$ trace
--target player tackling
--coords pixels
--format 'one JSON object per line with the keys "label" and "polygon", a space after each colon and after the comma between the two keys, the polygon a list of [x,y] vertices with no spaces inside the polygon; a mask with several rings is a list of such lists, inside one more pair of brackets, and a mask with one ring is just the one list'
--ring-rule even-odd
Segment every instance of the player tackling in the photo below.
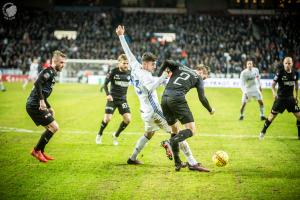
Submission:
{"label": "player tackling", "polygon": [[[137,158],[138,154],[142,151],[146,144],[152,137],[156,131],[160,128],[164,130],[169,133],[171,133],[171,130],[166,121],[164,117],[157,97],[156,88],[164,82],[168,74],[164,73],[159,77],[152,76],[152,72],[153,72],[155,68],[156,56],[149,52],[144,53],[142,57],[142,63],[140,64],[132,53],[127,43],[124,35],[125,31],[124,26],[119,26],[116,28],[116,32],[119,37],[122,47],[128,59],[131,70],[131,77],[135,90],[140,102],[140,109],[145,128],[145,133],[137,142],[133,152],[129,159],[127,161],[128,164],[142,164]],[[180,144],[180,148],[184,154],[188,161],[190,170],[202,171],[202,170],[193,156],[188,144],[186,141],[185,141]]]}
{"label": "player tackling", "polygon": [[257,100],[259,105],[260,114],[260,118],[261,120],[265,120],[266,119],[264,113],[264,107],[262,95],[262,91],[260,82],[260,78],[259,71],[257,68],[253,67],[253,62],[251,59],[247,59],[249,60],[246,60],[246,69],[244,69],[241,73],[240,77],[241,83],[241,89],[243,93],[242,98],[242,105],[240,111],[240,116],[239,120],[243,120],[244,118],[244,112],[246,104],[251,98],[253,98]]}
{"label": "player tackling", "polygon": [[[197,88],[198,97],[200,101],[210,114],[213,115],[215,111],[210,105],[204,93],[204,85],[203,80],[208,77],[208,72],[205,68],[201,66],[197,67],[195,71],[181,64],[171,60],[166,60],[163,64],[160,70],[159,75],[163,71],[168,68],[172,73],[169,81],[164,91],[162,99],[162,107],[163,113],[166,119],[168,124],[172,127],[172,130],[176,129],[179,125],[178,120],[184,125],[185,129],[178,132],[175,136],[168,140],[162,142],[162,146],[170,151],[174,156],[175,165],[177,172],[183,167],[179,155],[179,142],[182,142],[186,139],[193,136],[196,132],[195,122],[192,114],[185,98],[185,96],[191,88]],[[209,170],[200,165],[202,171],[208,172]]]}

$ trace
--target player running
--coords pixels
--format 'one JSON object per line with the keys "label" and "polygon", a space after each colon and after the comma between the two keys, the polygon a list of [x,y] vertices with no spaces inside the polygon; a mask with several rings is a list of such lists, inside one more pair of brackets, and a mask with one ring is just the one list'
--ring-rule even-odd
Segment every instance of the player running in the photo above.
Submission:
{"label": "player running", "polygon": [[[196,129],[194,119],[189,107],[185,98],[186,93],[192,88],[196,88],[197,90],[199,99],[202,104],[208,111],[212,116],[215,111],[210,105],[204,93],[204,85],[203,80],[208,77],[208,72],[206,68],[202,66],[196,67],[195,71],[179,63],[175,62],[171,60],[166,60],[163,64],[160,70],[159,75],[167,68],[173,73],[164,91],[162,98],[162,107],[163,113],[166,119],[168,124],[174,129],[179,126],[177,119],[184,125],[186,129],[180,131],[173,137],[169,140],[163,141],[162,144],[163,147],[168,149],[173,154],[175,163],[175,170],[180,170],[182,163],[179,156],[179,150],[178,143],[183,141],[192,136],[196,133]],[[208,172],[209,170],[200,165],[203,172]]]}
{"label": "player running", "polygon": [[26,107],[27,112],[37,126],[41,125],[45,127],[45,131],[40,138],[37,144],[31,152],[31,155],[40,161],[46,163],[50,160],[53,160],[54,158],[46,154],[45,154],[44,150],[46,145],[49,141],[53,135],[53,134],[57,132],[59,128],[58,124],[54,118],[55,113],[53,109],[48,102],[47,99],[51,94],[55,83],[55,77],[57,76],[57,72],[59,72],[64,68],[66,57],[66,55],[60,51],[57,50],[53,52],[52,59],[52,63],[50,67],[46,69],[42,70],[34,84],[34,87],[29,96],[27,100]]}
{"label": "player running", "polygon": [[240,111],[240,116],[239,120],[243,120],[244,118],[244,112],[246,104],[251,98],[253,98],[257,100],[260,108],[260,117],[261,121],[266,119],[264,113],[264,105],[262,99],[262,91],[260,82],[260,78],[259,71],[257,68],[253,67],[253,61],[249,59],[246,62],[246,69],[244,69],[241,73],[240,77],[241,83],[241,89],[243,93],[242,98],[242,105]]}
{"label": "player running", "polygon": [[[96,144],[102,144],[102,135],[105,128],[112,118],[112,116],[116,108],[118,108],[119,113],[122,115],[123,119],[117,131],[113,133],[113,144],[118,146],[118,141],[117,139],[122,131],[127,127],[130,122],[131,118],[130,109],[127,103],[127,92],[130,80],[130,71],[128,71],[128,61],[125,54],[121,54],[118,58],[118,67],[113,69],[108,73],[104,83],[104,89],[107,96],[106,97],[107,101],[105,109],[104,119],[102,120],[100,129],[96,137]],[[109,92],[108,85],[110,83],[110,90]]]}
{"label": "player running", "polygon": [[[279,69],[274,78],[272,84],[272,90],[273,96],[275,100],[273,104],[271,112],[265,122],[262,130],[259,137],[260,141],[264,138],[267,129],[276,117],[278,113],[283,113],[286,108],[288,112],[292,112],[295,116],[297,120],[296,124],[298,129],[298,138],[300,141],[300,110],[298,104],[298,75],[297,71],[292,68],[293,64],[293,61],[291,57],[285,57],[283,62],[284,68]],[[277,93],[275,87],[278,82],[278,88]],[[295,90],[295,97],[294,94],[294,88]]]}
{"label": "player running", "polygon": [[[131,70],[131,78],[133,82],[135,90],[140,102],[140,109],[145,128],[145,133],[137,142],[133,152],[129,159],[127,161],[128,164],[142,164],[137,158],[138,154],[142,151],[146,144],[152,137],[156,131],[160,128],[164,130],[169,133],[171,133],[171,130],[166,121],[162,113],[161,109],[156,92],[156,88],[164,82],[168,74],[166,73],[159,77],[153,77],[152,74],[155,68],[156,57],[151,53],[147,52],[143,54],[142,59],[142,64],[140,64],[132,53],[125,39],[124,33],[125,31],[124,26],[117,26],[116,32],[119,37],[122,47],[128,59]],[[188,161],[190,170],[194,170],[198,171],[202,170],[193,156],[188,144],[186,141],[185,141],[180,144],[180,148],[184,154]]]}

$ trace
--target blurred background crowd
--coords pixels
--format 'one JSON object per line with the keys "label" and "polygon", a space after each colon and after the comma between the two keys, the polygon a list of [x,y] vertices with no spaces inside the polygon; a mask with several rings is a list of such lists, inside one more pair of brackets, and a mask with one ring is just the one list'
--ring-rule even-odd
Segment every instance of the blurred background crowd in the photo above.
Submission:
{"label": "blurred background crowd", "polygon": [[[188,66],[193,67],[200,63],[208,65],[212,73],[240,73],[244,66],[244,62],[247,57],[253,58],[256,66],[267,79],[274,73],[279,62],[286,55],[292,56],[295,62],[295,67],[300,69],[300,33],[299,24],[294,16],[286,15],[257,15],[253,16],[237,15],[213,15],[196,13],[190,14],[168,14],[137,12],[126,13],[116,8],[112,8],[94,12],[70,11],[43,11],[32,9],[26,9],[19,13],[16,19],[0,24],[0,49],[1,53],[0,68],[18,68],[26,72],[34,58],[38,58],[43,63],[49,58],[53,49],[62,49],[70,58],[91,59],[115,59],[123,51],[114,30],[118,24],[124,25],[127,33],[127,39],[134,54],[140,59],[143,52],[150,51],[157,55],[160,61],[166,58],[172,58]],[[54,37],[54,30],[77,30],[77,36],[75,40],[65,38],[60,40]],[[176,33],[176,38],[174,42],[166,42],[160,41],[153,35],[158,32]]]}

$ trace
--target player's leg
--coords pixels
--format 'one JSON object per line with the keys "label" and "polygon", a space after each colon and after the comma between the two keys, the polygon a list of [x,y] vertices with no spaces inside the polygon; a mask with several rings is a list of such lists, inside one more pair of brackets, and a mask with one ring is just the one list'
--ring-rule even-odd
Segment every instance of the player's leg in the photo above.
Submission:
{"label": "player's leg", "polygon": [[145,132],[145,134],[139,138],[136,144],[133,152],[129,159],[127,161],[128,164],[142,164],[142,162],[137,159],[137,158],[139,154],[144,148],[146,145],[150,140],[154,134],[156,132],[152,131],[154,132]]}
{"label": "player's leg", "polygon": [[118,141],[117,139],[122,131],[127,127],[131,120],[130,108],[129,107],[127,103],[127,101],[121,101],[115,104],[117,105],[120,114],[122,115],[123,119],[123,120],[120,124],[118,130],[112,134],[114,142],[113,140],[113,143],[114,145],[118,145]]}
{"label": "player's leg", "polygon": [[265,121],[263,128],[260,133],[259,138],[261,140],[263,139],[265,135],[268,128],[274,120],[278,114],[278,113],[282,113],[286,108],[286,102],[284,100],[276,99],[273,104],[271,112],[268,117]]}
{"label": "player's leg", "polygon": [[247,102],[247,98],[248,99],[246,94],[243,94],[242,97],[242,104],[240,110],[240,116],[239,120],[243,120],[244,119],[244,115],[245,107]]}
{"label": "player's leg", "polygon": [[288,101],[287,105],[288,104],[287,108],[288,112],[292,112],[296,118],[297,119],[296,123],[298,131],[298,138],[300,141],[300,109],[298,105],[298,104],[294,98],[292,98],[289,100]]}
{"label": "player's leg", "polygon": [[297,119],[296,126],[297,124],[298,134],[298,138],[300,141],[300,112],[295,112],[297,113],[293,113]]}
{"label": "player's leg", "polygon": [[155,132],[155,131],[159,130],[159,127],[154,123],[154,119],[150,119],[148,120],[144,120],[145,130],[145,134],[139,138],[135,146],[134,150],[132,154],[128,160],[127,163],[130,164],[140,164],[142,163],[138,160],[137,159],[138,154],[142,151],[145,146],[150,140],[153,136]]}
{"label": "player's leg", "polygon": [[[6,91],[6,89],[3,83],[3,81],[0,79],[0,91],[4,92],[4,91]],[[1,77],[0,77],[1,78]]]}
{"label": "player's leg", "polygon": [[116,107],[113,101],[107,101],[106,107],[105,108],[105,112],[103,120],[101,122],[100,128],[96,136],[96,144],[101,144],[102,142],[102,138],[103,132],[106,127],[111,120]]}
{"label": "player's leg", "polygon": [[264,105],[262,95],[260,91],[258,91],[254,96],[258,102],[259,106],[260,114],[260,119],[262,120],[266,120],[266,119],[264,111]]}
{"label": "player's leg", "polygon": [[31,153],[31,155],[35,157],[42,162],[46,162],[49,160],[53,160],[53,158],[44,154],[44,150],[46,145],[50,140],[52,137],[54,133],[58,131],[59,127],[57,123],[54,119],[51,113],[47,110],[40,110],[37,108],[33,109],[29,108],[25,108],[30,116],[36,124],[37,125],[42,125],[44,126],[46,130],[44,131],[35,147],[33,149]]}

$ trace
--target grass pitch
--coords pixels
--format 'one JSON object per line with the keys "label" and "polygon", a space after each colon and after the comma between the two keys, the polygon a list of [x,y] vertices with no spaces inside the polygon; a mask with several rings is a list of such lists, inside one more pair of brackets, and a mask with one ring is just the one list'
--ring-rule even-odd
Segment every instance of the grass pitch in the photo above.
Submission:
{"label": "grass pitch", "polygon": [[[286,112],[278,117],[268,130],[265,140],[260,142],[257,137],[264,123],[259,120],[258,103],[253,101],[247,104],[244,121],[238,121],[241,98],[241,93],[239,89],[206,89],[206,94],[211,104],[216,110],[215,116],[210,116],[199,102],[195,91],[191,92],[187,97],[195,119],[198,135],[187,140],[195,157],[212,171],[208,173],[199,173],[183,169],[179,172],[174,171],[173,163],[166,158],[163,149],[159,146],[159,142],[170,136],[161,131],[153,137],[138,158],[145,164],[141,166],[130,166],[125,163],[134,147],[136,141],[143,133],[143,123],[140,116],[138,100],[132,88],[129,89],[128,100],[132,113],[132,122],[120,136],[120,146],[113,146],[111,133],[118,128],[121,118],[117,111],[105,131],[102,145],[95,145],[95,136],[98,131],[104,112],[105,102],[105,94],[100,92],[97,86],[73,84],[57,84],[49,100],[56,112],[56,119],[60,126],[60,130],[51,140],[45,150],[57,160],[44,164],[38,162],[28,154],[43,132],[43,127],[36,127],[25,111],[25,103],[30,91],[30,86],[23,92],[20,83],[6,84],[8,91],[0,94],[0,199],[133,199],[264,199],[300,199],[300,186],[300,143],[297,139],[296,120],[293,115]],[[218,150],[224,150],[229,154],[230,160],[228,166],[221,168],[214,166],[211,160],[212,154]],[[263,91],[266,112],[267,116],[270,111],[273,101],[270,89]],[[159,94],[163,93],[161,87]]]}

